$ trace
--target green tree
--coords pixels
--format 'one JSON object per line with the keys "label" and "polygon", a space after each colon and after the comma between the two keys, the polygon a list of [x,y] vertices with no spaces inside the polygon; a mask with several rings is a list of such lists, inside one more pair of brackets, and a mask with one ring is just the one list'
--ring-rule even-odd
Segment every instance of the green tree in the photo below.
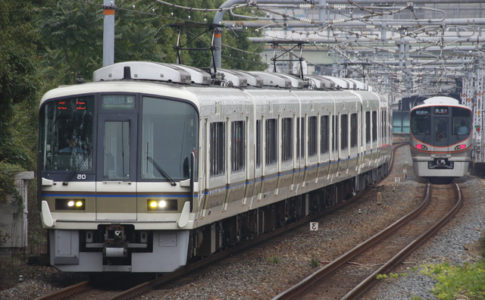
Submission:
{"label": "green tree", "polygon": [[[24,150],[22,144],[18,144],[19,139],[14,139],[17,128],[12,128],[11,123],[16,112],[21,104],[27,107],[35,107],[38,84],[36,69],[37,60],[36,55],[38,36],[35,29],[31,24],[31,16],[29,12],[32,8],[32,4],[28,2],[21,2],[14,0],[5,0],[0,2],[0,26],[2,29],[0,32],[0,69],[0,162],[15,164],[19,164],[26,168],[32,167],[32,161]],[[32,119],[25,121],[32,126]]]}

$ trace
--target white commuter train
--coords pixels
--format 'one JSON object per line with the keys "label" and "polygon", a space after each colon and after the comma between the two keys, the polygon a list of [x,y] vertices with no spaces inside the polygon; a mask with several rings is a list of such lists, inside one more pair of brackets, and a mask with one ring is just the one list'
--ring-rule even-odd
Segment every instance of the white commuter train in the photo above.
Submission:
{"label": "white commuter train", "polygon": [[304,82],[296,78],[272,73],[220,70],[219,75],[225,75],[222,84],[214,85],[208,73],[191,67],[147,62],[126,62],[110,65],[94,72],[94,82],[60,87],[47,92],[40,102],[39,171],[41,176],[39,193],[43,226],[48,229],[50,260],[52,265],[63,271],[74,272],[171,272],[195,259],[209,255],[221,249],[270,231],[287,223],[323,210],[375,182],[387,174],[391,153],[391,133],[387,100],[376,93],[364,90],[324,90],[332,85],[331,78],[316,76],[309,78],[312,89],[304,86]]}
{"label": "white commuter train", "polygon": [[411,109],[410,114],[410,136],[411,152],[415,174],[418,176],[431,179],[434,182],[448,182],[455,178],[464,176],[467,172],[471,161],[472,141],[472,111],[469,107],[459,104],[458,100],[449,97],[439,96],[426,99],[423,104],[417,106]]}

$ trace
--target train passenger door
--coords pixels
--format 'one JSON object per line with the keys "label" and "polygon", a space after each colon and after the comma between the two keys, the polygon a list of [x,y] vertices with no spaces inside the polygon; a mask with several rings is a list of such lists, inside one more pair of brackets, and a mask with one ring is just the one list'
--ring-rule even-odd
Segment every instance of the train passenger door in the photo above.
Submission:
{"label": "train passenger door", "polygon": [[[133,109],[123,112],[117,111],[116,107],[112,110],[104,110],[99,114],[98,125],[98,150],[96,192],[96,220],[136,220],[136,192],[137,187],[136,182],[136,115],[134,107],[134,98],[133,101]],[[131,99],[127,100],[131,103]]]}

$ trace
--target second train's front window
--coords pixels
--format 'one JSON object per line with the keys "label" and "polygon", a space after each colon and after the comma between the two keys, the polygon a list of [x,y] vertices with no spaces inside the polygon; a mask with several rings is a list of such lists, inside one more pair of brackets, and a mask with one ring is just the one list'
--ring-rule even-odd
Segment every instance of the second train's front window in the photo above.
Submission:
{"label": "second train's front window", "polygon": [[183,102],[151,97],[143,97],[142,135],[141,156],[141,175],[142,179],[153,179],[167,181],[187,179],[191,175],[190,162],[192,153],[197,154],[198,116],[193,106]]}

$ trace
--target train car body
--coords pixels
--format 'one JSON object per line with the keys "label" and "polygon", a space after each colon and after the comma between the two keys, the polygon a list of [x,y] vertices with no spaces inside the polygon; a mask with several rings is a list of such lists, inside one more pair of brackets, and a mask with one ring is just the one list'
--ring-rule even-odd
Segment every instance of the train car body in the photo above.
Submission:
{"label": "train car body", "polygon": [[189,260],[206,256],[245,239],[253,238],[294,219],[306,216],[333,204],[350,192],[360,191],[386,174],[391,152],[390,126],[387,101],[373,91],[335,90],[331,91],[269,87],[223,87],[207,84],[204,72],[190,69],[146,62],[126,62],[112,65],[95,71],[94,82],[58,88],[45,93],[40,106],[39,181],[43,224],[49,231],[50,263],[62,271],[77,272],[171,272],[187,264]]}
{"label": "train car body", "polygon": [[471,131],[472,117],[472,112],[470,108],[459,104],[458,100],[448,97],[433,97],[424,101],[424,104],[414,107],[410,112],[410,125],[411,129],[410,136],[411,151],[415,173],[417,176],[434,179],[450,179],[464,176],[467,172],[471,161],[472,141]]}

